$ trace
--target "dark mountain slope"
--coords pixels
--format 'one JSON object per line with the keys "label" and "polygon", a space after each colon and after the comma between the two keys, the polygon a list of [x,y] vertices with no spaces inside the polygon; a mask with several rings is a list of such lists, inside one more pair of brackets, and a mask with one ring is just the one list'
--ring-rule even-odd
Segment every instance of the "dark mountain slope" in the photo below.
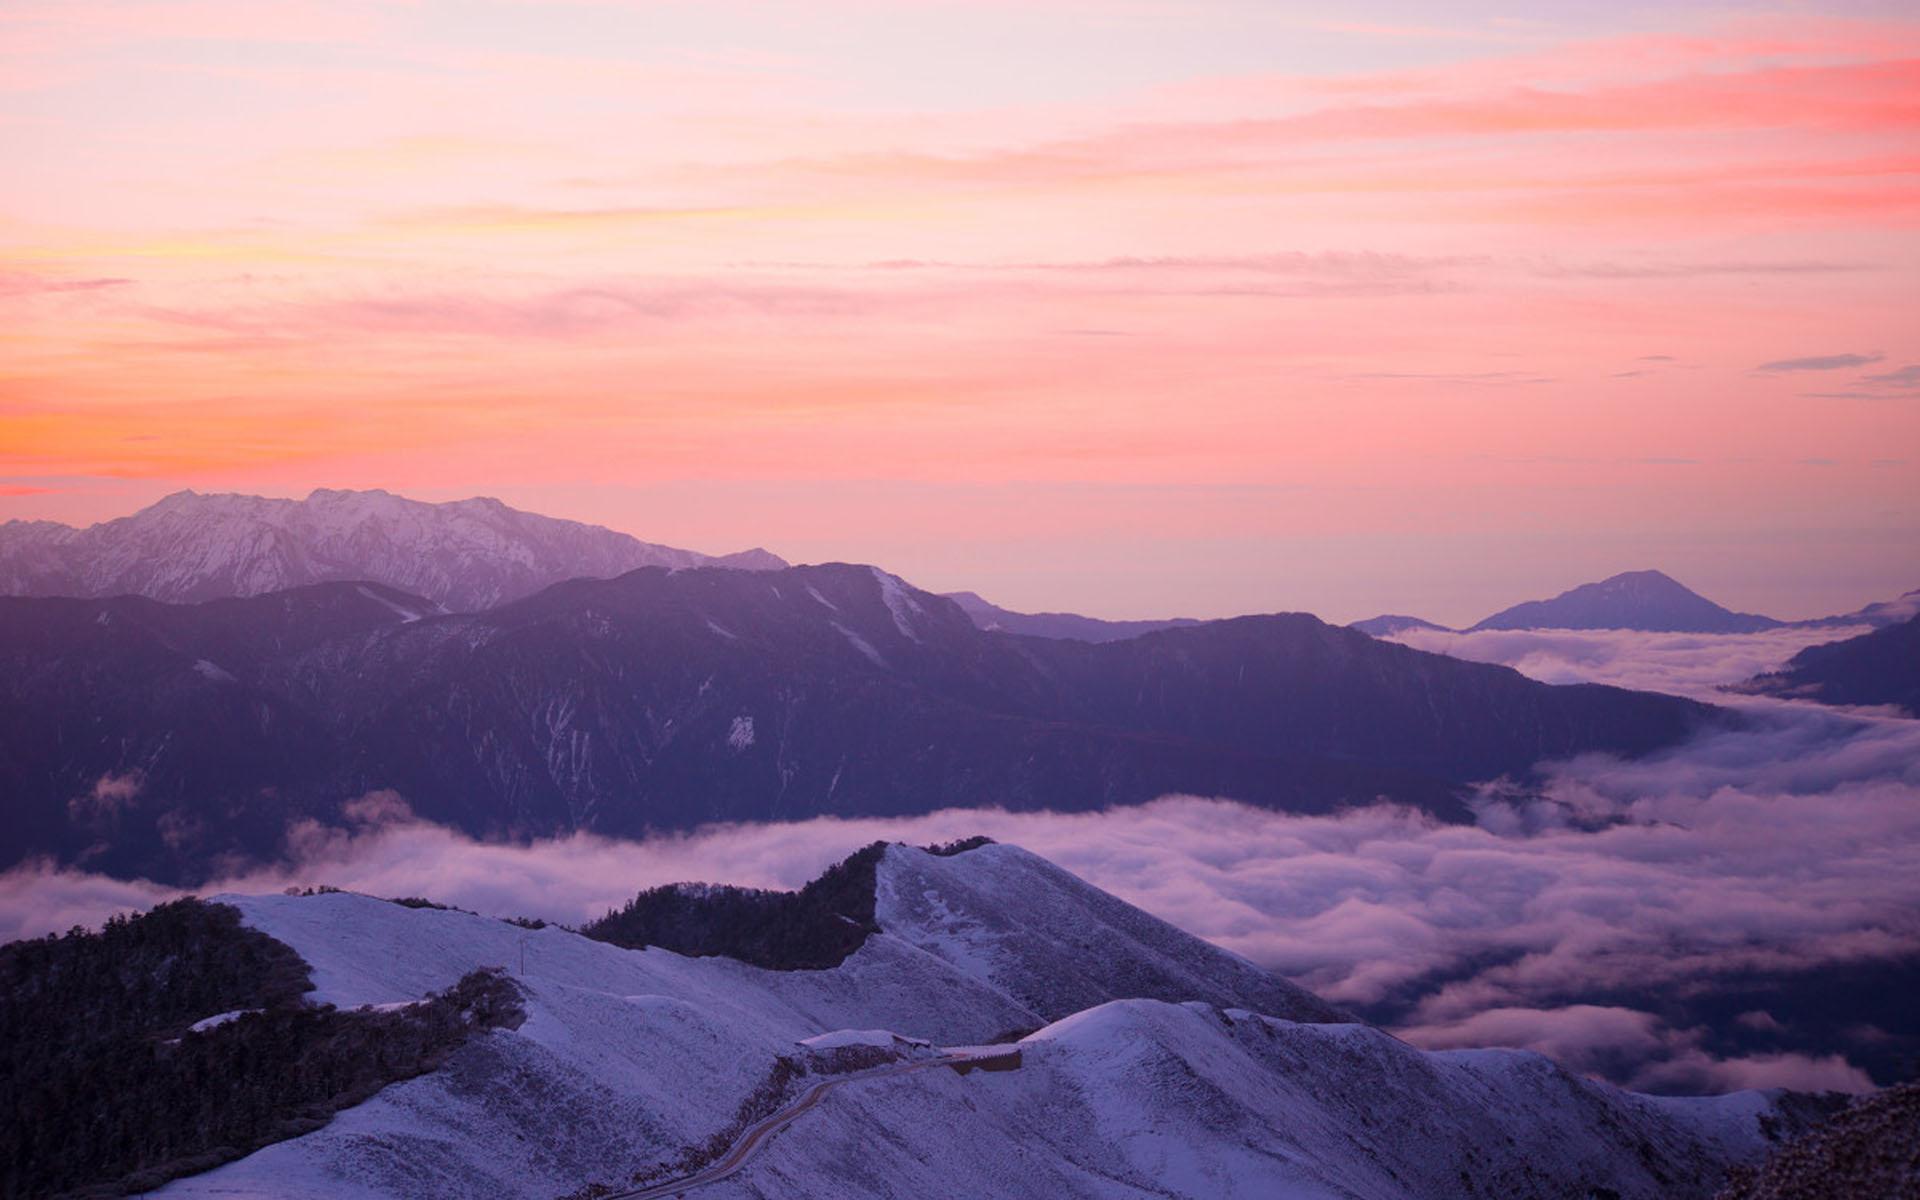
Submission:
{"label": "dark mountain slope", "polygon": [[219,855],[273,856],[289,819],[337,820],[343,802],[375,789],[397,789],[421,815],[485,836],[527,836],[588,829],[618,836],[715,820],[916,813],[949,806],[1088,809],[1185,790],[1308,812],[1385,797],[1458,817],[1462,784],[1588,749],[1636,753],[1678,741],[1714,710],[1680,699],[1594,687],[1549,687],[1498,667],[1427,655],[1299,615],[1235,619],[1100,645],[981,632],[957,606],[867,567],[831,565],[770,572],[644,569],[613,580],[575,580],[486,613],[415,617],[423,601],[369,586],[342,584],[194,607],[138,601],[0,600],[0,794],[5,796],[4,861],[35,853],[163,879],[198,878]]}
{"label": "dark mountain slope", "polygon": [[1579,586],[1552,599],[1526,602],[1496,613],[1473,626],[1471,630],[1547,628],[1582,629],[1626,629],[1659,632],[1746,633],[1777,627],[1782,623],[1764,616],[1733,612],[1705,599],[1657,570],[1621,573],[1602,581]]}
{"label": "dark mountain slope", "polygon": [[1597,747],[1634,755],[1670,744],[1674,723],[1706,712],[1669,698],[1593,685],[1555,687],[1536,683],[1509,669],[1465,662],[1387,642],[1301,614],[1277,614],[1208,623],[1194,629],[1150,635],[1120,646],[1065,649],[1053,655],[1081,716],[1102,724],[1166,732],[1247,747],[1276,741],[1336,759],[1374,763],[1459,780],[1484,779]]}
{"label": "dark mountain slope", "polygon": [[1913,716],[1920,716],[1920,616],[1901,623],[1842,641],[1813,646],[1799,652],[1779,671],[1757,677],[1741,687],[1743,691],[1810,698],[1831,704],[1900,706]]}

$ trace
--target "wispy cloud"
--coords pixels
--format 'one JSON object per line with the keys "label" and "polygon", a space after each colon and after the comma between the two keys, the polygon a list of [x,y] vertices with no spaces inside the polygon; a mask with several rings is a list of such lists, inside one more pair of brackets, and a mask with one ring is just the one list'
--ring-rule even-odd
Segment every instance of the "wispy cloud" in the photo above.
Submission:
{"label": "wispy cloud", "polygon": [[1920,364],[1910,364],[1892,371],[1863,376],[1863,382],[1890,388],[1920,388]]}
{"label": "wispy cloud", "polygon": [[127,278],[112,277],[71,279],[67,278],[53,278],[18,272],[0,272],[0,298],[53,294],[97,291],[131,285],[134,281]]}
{"label": "wispy cloud", "polygon": [[1756,366],[1755,371],[1774,373],[1841,370],[1869,365],[1883,360],[1883,353],[1844,353],[1799,357],[1769,361]]}

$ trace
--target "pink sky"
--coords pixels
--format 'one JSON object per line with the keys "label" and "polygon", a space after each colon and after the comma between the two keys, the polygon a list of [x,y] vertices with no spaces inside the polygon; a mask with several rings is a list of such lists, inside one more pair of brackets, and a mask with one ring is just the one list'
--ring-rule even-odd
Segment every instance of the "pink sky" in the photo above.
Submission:
{"label": "pink sky", "polygon": [[314,486],[380,486],[430,500],[478,494],[706,550],[763,544],[797,560],[876,560],[930,588],[972,587],[1009,606],[1136,616],[1301,608],[1343,620],[1392,609],[1455,622],[1617,570],[1659,566],[1726,604],[1791,617],[1838,611],[1920,582],[1920,23],[1886,2],[1674,11],[1571,0],[1503,10],[1487,3],[969,2],[682,4],[638,0],[247,4],[232,0],[12,0],[0,16],[0,517],[102,520],[181,487],[300,495]]}

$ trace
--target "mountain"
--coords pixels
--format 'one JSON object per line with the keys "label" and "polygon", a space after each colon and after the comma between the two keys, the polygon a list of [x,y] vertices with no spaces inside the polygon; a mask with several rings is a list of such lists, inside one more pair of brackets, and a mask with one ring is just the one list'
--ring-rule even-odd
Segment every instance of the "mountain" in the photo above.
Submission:
{"label": "mountain", "polygon": [[1867,626],[1878,629],[1905,622],[1920,614],[1920,588],[1892,600],[1871,603],[1853,612],[1793,623],[1800,626],[1823,627]]}
{"label": "mountain", "polygon": [[1453,632],[1450,628],[1412,616],[1388,614],[1350,623],[1347,627],[1375,637],[1387,637],[1409,630],[1431,630],[1443,632]]}
{"label": "mountain", "polygon": [[562,580],[577,577],[611,577],[642,566],[688,567],[714,565],[756,570],[784,568],[785,562],[761,549],[719,558],[644,542],[612,530],[515,510],[487,497],[431,505],[380,491],[320,490],[301,500],[179,491],[128,517],[80,529],[45,521],[0,524],[0,595],[100,597],[131,594],[178,603],[256,595],[324,581],[373,581],[423,596],[452,610],[476,610],[523,597]]}
{"label": "mountain", "polygon": [[1705,599],[1661,572],[1651,570],[1621,573],[1602,581],[1579,586],[1552,599],[1522,603],[1485,618],[1468,631],[1546,628],[1575,629],[1623,629],[1659,632],[1749,633],[1780,626],[1781,622],[1763,616],[1733,612]]}
{"label": "mountain", "polygon": [[[619,947],[566,930],[345,893],[220,897],[252,936],[282,945],[307,968],[309,1011],[331,1004],[330,1026],[265,1013],[206,1012],[155,1057],[161,1070],[219,1063],[219,1073],[195,1075],[213,1129],[227,1106],[274,1107],[293,1081],[263,1071],[250,1043],[297,1062],[304,1037],[317,1053],[340,1045],[344,1023],[371,1059],[410,1031],[374,1023],[401,1014],[468,1014],[464,1030],[408,1077],[281,1125],[276,1143],[219,1166],[231,1151],[175,1155],[161,1198],[255,1195],[291,1199],[672,1195],[688,1173],[710,1172],[698,1195],[731,1198],[940,1196],[1424,1200],[1440,1196],[1705,1200],[1728,1174],[1808,1123],[1794,1096],[1749,1091],[1708,1098],[1644,1097],[1575,1076],[1536,1054],[1498,1049],[1424,1053],[1368,1026],[1341,1022],[1301,990],[1148,917],[1016,847],[987,845],[942,854],[893,844],[869,850],[876,929],[838,967],[767,971],[723,957]],[[149,982],[160,1008],[194,984],[199,955],[173,941],[176,969]],[[122,1104],[111,1067],[88,1080],[99,1101]],[[123,979],[72,979],[67,995],[116,988]],[[27,1147],[28,1156],[66,1153],[56,1137]],[[139,943],[141,918],[120,928],[119,941]]]}
{"label": "mountain", "polygon": [[1123,640],[1159,630],[1191,626],[1202,623],[1191,619],[1109,621],[1075,614],[1054,612],[1030,614],[1011,611],[992,604],[972,591],[944,593],[946,599],[953,601],[981,629],[1038,637],[1097,642]]}
{"label": "mountain", "polygon": [[1463,785],[1586,751],[1638,754],[1673,744],[1722,712],[1688,700],[1597,686],[1542,685],[1506,668],[1423,653],[1297,614],[1236,618],[1101,645],[979,631],[957,606],[873,568],[832,564],[768,572],[644,569],[610,580],[573,579],[520,602],[472,614],[434,614],[428,601],[368,584],[336,584],[201,605],[168,605],[133,596],[100,600],[0,598],[0,864],[41,853],[116,873],[195,881],[224,856],[275,858],[289,821],[339,822],[345,801],[379,789],[397,790],[421,816],[485,837],[534,836],[585,830],[623,836],[714,821],[919,813],[956,805],[1087,810],[1190,791],[1302,812],[1389,798],[1464,820]]}
{"label": "mountain", "polygon": [[1841,641],[1812,646],[1799,652],[1778,671],[1761,675],[1739,686],[1739,691],[1812,699],[1833,705],[1895,705],[1920,718],[1920,615],[1901,623]]}

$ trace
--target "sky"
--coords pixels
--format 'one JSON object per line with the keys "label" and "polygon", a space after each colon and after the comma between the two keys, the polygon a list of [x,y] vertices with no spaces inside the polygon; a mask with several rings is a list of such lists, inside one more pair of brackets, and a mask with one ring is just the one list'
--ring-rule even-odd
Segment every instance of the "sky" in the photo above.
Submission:
{"label": "sky", "polygon": [[650,0],[11,0],[0,8],[0,519],[106,520],[180,488],[298,496],[315,487],[381,487],[429,500],[478,495],[716,553],[762,544],[796,561],[874,561],[936,591],[970,587],[1009,607],[1140,617],[1303,609],[1340,621],[1392,610],[1455,623],[1623,569],[1661,568],[1730,607],[1792,618],[1849,610],[1920,582],[1920,23],[1905,3],[1670,5],[1118,0],[678,3]]}

